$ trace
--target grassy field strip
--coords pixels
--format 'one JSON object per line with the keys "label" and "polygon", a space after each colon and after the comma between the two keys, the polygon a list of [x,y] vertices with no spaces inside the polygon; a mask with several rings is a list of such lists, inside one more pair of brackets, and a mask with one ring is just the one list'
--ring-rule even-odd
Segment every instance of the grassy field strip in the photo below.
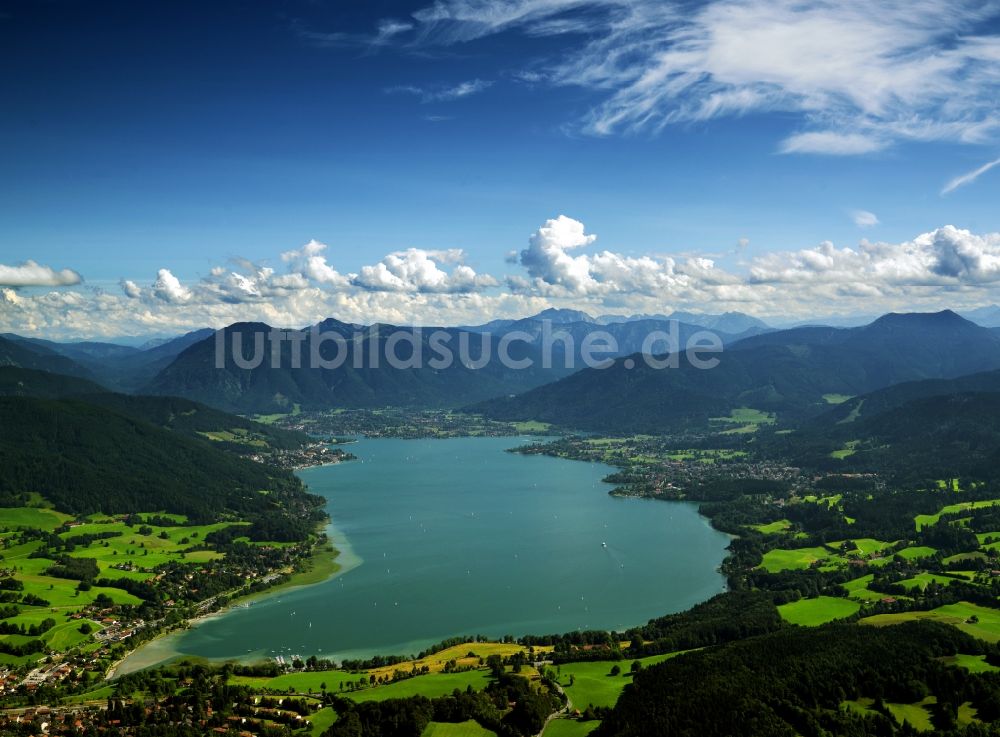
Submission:
{"label": "grassy field strip", "polygon": [[936,524],[940,519],[944,515],[975,509],[992,506],[1000,503],[1000,500],[986,500],[958,503],[946,506],[935,514],[923,515],[918,515],[914,518],[916,528],[919,532],[925,526]]}
{"label": "grassy field strip", "polygon": [[784,620],[792,624],[804,626],[817,626],[838,619],[849,617],[857,613],[861,605],[856,601],[849,599],[825,596],[819,597],[804,599],[782,605],[778,607],[779,612]]}
{"label": "grassy field strip", "polygon": [[940,659],[944,663],[963,668],[974,673],[1000,672],[1000,667],[995,666],[986,662],[984,655],[956,654],[958,655],[944,657]]}
{"label": "grassy field strip", "polygon": [[[369,676],[379,677],[384,676],[391,677],[394,671],[399,670],[406,672],[410,671],[413,667],[420,668],[427,666],[432,673],[441,671],[449,661],[454,660],[459,667],[478,667],[480,658],[484,659],[491,655],[496,654],[506,657],[518,652],[527,652],[523,646],[511,643],[466,643],[451,647],[418,660],[406,662],[369,671]],[[535,649],[537,653],[548,652],[551,648],[540,647]]]}
{"label": "grassy field strip", "polygon": [[[589,705],[598,706],[613,706],[626,685],[631,682],[631,661],[604,661],[569,663],[563,664],[559,667],[558,681],[576,708],[582,711]],[[644,658],[640,660],[644,668],[683,654],[678,652]],[[610,675],[611,668],[616,665],[622,670],[621,674],[616,676]],[[569,685],[572,677],[573,685]]]}
{"label": "grassy field strip", "polygon": [[584,737],[594,731],[600,723],[599,721],[580,721],[568,719],[555,719],[549,723],[544,732],[542,737]]}
{"label": "grassy field strip", "polygon": [[477,722],[471,720],[463,723],[449,723],[431,722],[423,732],[421,737],[496,737],[495,733],[480,726]]}
{"label": "grassy field strip", "polygon": [[[958,602],[927,611],[913,611],[894,614],[883,614],[866,617],[860,620],[863,623],[877,626],[894,624],[915,619],[928,619],[950,624],[971,635],[989,642],[1000,642],[1000,611],[980,606],[967,602]],[[976,617],[979,621],[969,621]]]}

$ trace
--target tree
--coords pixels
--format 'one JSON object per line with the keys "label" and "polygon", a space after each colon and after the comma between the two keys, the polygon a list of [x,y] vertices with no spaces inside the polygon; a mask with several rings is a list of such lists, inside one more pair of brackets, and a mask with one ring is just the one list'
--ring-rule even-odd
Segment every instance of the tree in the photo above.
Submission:
{"label": "tree", "polygon": [[491,672],[492,678],[499,679],[504,672],[504,669],[502,657],[498,654],[492,654],[487,657],[486,663]]}

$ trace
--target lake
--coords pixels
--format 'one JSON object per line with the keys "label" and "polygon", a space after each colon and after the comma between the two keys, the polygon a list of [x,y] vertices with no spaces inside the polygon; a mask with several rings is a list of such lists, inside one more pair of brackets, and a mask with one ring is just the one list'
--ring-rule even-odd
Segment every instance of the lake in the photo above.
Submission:
{"label": "lake", "polygon": [[159,639],[128,659],[119,672],[128,672],[177,654],[246,659],[293,655],[341,658],[414,653],[443,639],[459,635],[547,634],[582,629],[622,629],[666,613],[681,611],[724,590],[724,578],[718,571],[729,537],[711,528],[694,504],[611,497],[602,478],[614,470],[607,465],[504,452],[523,441],[515,438],[461,438],[441,440],[363,439],[349,448],[360,460],[299,472],[312,491],[327,498],[332,523],[328,532],[344,567],[339,575],[320,584],[285,591],[206,620],[194,628]]}

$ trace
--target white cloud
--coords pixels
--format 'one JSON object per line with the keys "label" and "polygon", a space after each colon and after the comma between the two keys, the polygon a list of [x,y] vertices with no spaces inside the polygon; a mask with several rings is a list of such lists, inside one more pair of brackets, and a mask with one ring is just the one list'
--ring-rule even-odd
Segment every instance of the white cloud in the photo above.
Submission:
{"label": "white cloud", "polygon": [[873,213],[869,211],[859,209],[852,212],[851,217],[856,226],[863,228],[873,227],[880,224],[878,217]]}
{"label": "white cloud", "polygon": [[142,289],[134,281],[130,280],[122,279],[119,283],[124,294],[131,299],[139,299],[142,295]]}
{"label": "white cloud", "polygon": [[880,140],[869,135],[854,133],[841,133],[833,131],[817,131],[794,134],[780,143],[779,150],[783,153],[820,154],[829,155],[856,155],[874,152],[882,149],[887,145],[884,139]]}
{"label": "white cloud", "polygon": [[0,286],[15,287],[42,286],[69,286],[81,283],[82,279],[79,273],[69,269],[55,270],[50,267],[38,264],[32,260],[27,260],[17,266],[7,266],[0,263]]}
{"label": "white cloud", "polygon": [[529,247],[520,253],[520,262],[531,276],[541,280],[547,284],[563,286],[572,291],[579,291],[593,282],[590,273],[590,263],[587,256],[573,258],[566,251],[588,245],[594,242],[598,236],[591,234],[585,234],[583,223],[560,214],[557,218],[549,220],[529,238]]}
{"label": "white cloud", "polygon": [[414,27],[412,23],[388,19],[380,22],[377,28],[377,32],[371,43],[374,45],[384,45],[396,37],[409,31]]}
{"label": "white cloud", "polygon": [[152,293],[158,299],[170,303],[182,303],[191,299],[192,294],[190,290],[182,285],[169,269],[163,268],[158,271],[157,278],[152,287]]}
{"label": "white cloud", "polygon": [[756,284],[865,285],[885,293],[910,287],[945,287],[987,285],[1000,283],[1000,233],[980,235],[948,225],[899,244],[861,242],[857,248],[836,248],[831,242],[825,242],[816,247],[792,252],[776,252],[755,258],[749,272],[749,281]]}
{"label": "white cloud", "polygon": [[299,249],[285,252],[281,255],[282,260],[289,264],[290,270],[316,282],[337,286],[345,286],[349,284],[349,279],[339,273],[329,265],[323,253],[328,246],[313,239]]}
{"label": "white cloud", "polygon": [[551,306],[573,307],[594,313],[665,313],[677,308],[710,311],[740,310],[763,316],[802,318],[840,312],[858,312],[858,299],[866,312],[974,307],[1000,300],[1000,233],[976,233],[948,225],[897,243],[866,241],[846,247],[827,242],[795,250],[768,252],[760,242],[745,267],[729,269],[702,255],[632,255],[607,249],[593,250],[598,238],[579,221],[563,215],[547,221],[529,236],[526,248],[517,253],[519,268],[502,282],[467,265],[463,250],[401,249],[353,274],[340,271],[327,261],[327,247],[316,240],[282,254],[283,271],[241,259],[211,269],[208,275],[182,283],[168,268],[160,269],[151,285],[122,279],[120,295],[83,287],[36,292],[0,288],[0,330],[54,337],[107,337],[126,334],[177,333],[196,327],[217,327],[239,321],[257,320],[285,327],[304,326],[331,316],[350,322],[439,325],[476,324],[498,317],[521,317]]}
{"label": "white cloud", "polygon": [[733,283],[736,279],[716,268],[712,259],[691,257],[680,260],[669,257],[629,256],[605,250],[594,254],[581,253],[575,256],[567,252],[591,245],[598,236],[586,233],[583,223],[563,215],[548,221],[529,238],[529,246],[520,253],[520,262],[531,279],[516,276],[507,278],[508,286],[518,292],[533,292],[556,298],[605,297],[620,295],[666,299],[691,299],[700,285],[707,287]]}
{"label": "white cloud", "polygon": [[[498,285],[497,281],[489,275],[480,275],[462,262],[464,255],[460,250],[438,251],[411,248],[390,254],[377,264],[362,267],[359,273],[351,278],[351,284],[370,291],[440,293],[466,293]],[[456,263],[451,273],[441,269],[440,264]]]}
{"label": "white cloud", "polygon": [[941,195],[946,195],[959,188],[973,182],[984,174],[1000,164],[1000,157],[962,175],[956,177],[952,179],[945,185],[941,191]]}
{"label": "white cloud", "polygon": [[455,101],[482,92],[493,85],[493,81],[478,79],[464,81],[452,86],[427,88],[414,85],[400,85],[386,88],[385,92],[391,94],[407,94],[420,97],[422,103]]}
{"label": "white cloud", "polygon": [[667,125],[761,112],[790,112],[798,115],[800,129],[781,143],[780,151],[847,155],[870,153],[902,140],[945,140],[972,143],[993,140],[1000,129],[996,100],[1000,94],[1000,36],[996,35],[997,3],[974,0],[759,0],[711,0],[697,7],[654,0],[438,0],[414,14],[416,39],[423,44],[453,45],[512,30],[535,36],[580,35],[542,58],[524,60],[531,80],[588,88],[603,96],[582,123],[584,129],[597,135],[645,130],[654,132]]}

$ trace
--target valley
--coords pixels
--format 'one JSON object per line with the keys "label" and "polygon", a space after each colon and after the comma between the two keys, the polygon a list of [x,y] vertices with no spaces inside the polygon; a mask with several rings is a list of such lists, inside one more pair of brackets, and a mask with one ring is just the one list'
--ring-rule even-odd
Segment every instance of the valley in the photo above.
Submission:
{"label": "valley", "polygon": [[[9,468],[2,481],[2,661],[7,724],[40,704],[98,727],[140,703],[155,705],[146,718],[171,720],[171,710],[214,693],[201,725],[249,725],[258,733],[347,735],[405,722],[404,734],[614,735],[675,682],[699,682],[698,699],[721,687],[720,672],[752,693],[755,732],[797,722],[803,709],[835,733],[853,724],[898,735],[910,730],[989,729],[999,714],[990,684],[1000,673],[1000,490],[990,470],[1000,451],[994,403],[1000,386],[989,363],[993,338],[947,314],[930,316],[928,326],[986,342],[979,359],[906,381],[887,356],[920,348],[911,315],[874,323],[870,330],[761,333],[723,355],[719,370],[744,372],[750,354],[793,356],[779,371],[812,372],[812,347],[828,362],[830,344],[855,343],[839,370],[863,366],[865,381],[788,378],[783,398],[760,401],[760,391],[683,393],[693,375],[665,374],[681,393],[674,410],[607,402],[580,427],[555,407],[565,382],[600,385],[603,395],[626,397],[636,384],[611,368],[587,369],[508,399],[450,407],[276,406],[241,417],[191,399],[115,394],[87,380],[18,367],[0,368],[0,410],[18,430],[0,443]],[[773,649],[793,674],[810,667],[795,654],[808,651],[847,684],[834,694],[818,682],[773,696],[737,664],[767,671],[763,653]],[[686,723],[681,710],[657,718],[657,729]],[[852,662],[843,654],[859,646],[881,655]],[[883,352],[861,347],[874,330]],[[707,732],[729,733],[702,715]],[[637,381],[661,401],[665,390]]]}

